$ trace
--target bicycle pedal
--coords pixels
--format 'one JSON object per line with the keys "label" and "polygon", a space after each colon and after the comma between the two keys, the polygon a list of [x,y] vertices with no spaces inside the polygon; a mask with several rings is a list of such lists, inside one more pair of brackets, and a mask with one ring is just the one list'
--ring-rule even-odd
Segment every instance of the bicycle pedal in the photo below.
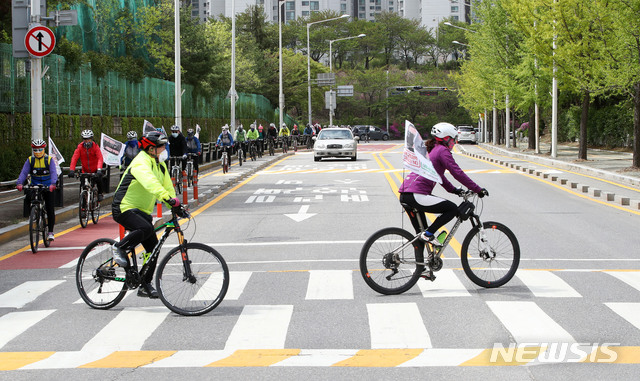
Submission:
{"label": "bicycle pedal", "polygon": [[436,277],[433,273],[434,272],[429,271],[422,274],[421,277],[427,280],[434,281],[435,281]]}

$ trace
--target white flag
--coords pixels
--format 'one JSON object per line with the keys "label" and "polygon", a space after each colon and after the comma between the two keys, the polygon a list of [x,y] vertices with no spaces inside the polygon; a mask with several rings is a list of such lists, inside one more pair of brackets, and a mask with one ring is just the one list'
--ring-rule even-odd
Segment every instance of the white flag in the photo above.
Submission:
{"label": "white flag", "polygon": [[146,135],[147,133],[155,130],[155,128],[149,121],[145,120],[144,119],[143,132],[142,130],[143,135]]}
{"label": "white flag", "polygon": [[64,162],[65,160],[55,145],[52,139],[49,137],[48,142],[49,140],[49,156],[53,157],[56,165],[56,169],[58,176],[62,173],[62,168],[61,170],[60,164]]}
{"label": "white flag", "polygon": [[432,163],[429,158],[427,150],[423,140],[419,133],[413,124],[407,120],[405,123],[405,145],[403,157],[403,163],[405,168],[419,175],[435,182],[442,183],[442,180],[434,168]]}
{"label": "white flag", "polygon": [[101,137],[101,144],[100,146],[102,151],[103,159],[104,164],[111,166],[116,166],[120,165],[120,161],[124,153],[125,145],[119,141],[110,137],[102,132]]}

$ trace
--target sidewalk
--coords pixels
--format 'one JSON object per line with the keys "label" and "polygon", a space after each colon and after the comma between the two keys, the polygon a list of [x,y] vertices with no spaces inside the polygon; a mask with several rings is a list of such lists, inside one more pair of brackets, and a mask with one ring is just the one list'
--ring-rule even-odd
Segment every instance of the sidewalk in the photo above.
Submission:
{"label": "sidewalk", "polygon": [[630,169],[633,157],[632,153],[603,150],[597,149],[588,149],[586,161],[578,160],[578,147],[566,145],[559,145],[556,158],[550,157],[550,144],[541,142],[540,148],[541,154],[536,154],[534,150],[528,149],[525,143],[519,142],[519,148],[507,148],[487,143],[480,143],[476,145],[457,145],[462,153],[470,156],[502,165],[548,180],[598,199],[635,210],[640,210],[640,171]]}

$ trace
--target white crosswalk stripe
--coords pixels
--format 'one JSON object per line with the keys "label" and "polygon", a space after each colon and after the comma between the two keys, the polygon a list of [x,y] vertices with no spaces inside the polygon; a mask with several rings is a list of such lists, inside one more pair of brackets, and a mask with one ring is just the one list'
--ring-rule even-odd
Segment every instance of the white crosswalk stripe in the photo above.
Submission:
{"label": "white crosswalk stripe", "polygon": [[425,298],[436,297],[460,297],[471,296],[467,289],[456,275],[454,271],[449,269],[444,269],[437,273],[437,279],[433,282],[421,278],[417,284]]}
{"label": "white crosswalk stripe", "polygon": [[640,330],[640,303],[605,303],[606,307],[607,306],[630,323]]}
{"label": "white crosswalk stripe", "polygon": [[226,343],[225,349],[279,349],[284,348],[286,336],[293,310],[293,305],[246,305],[243,310]]}
{"label": "white crosswalk stripe", "polygon": [[354,299],[353,288],[353,271],[349,270],[311,270],[308,283],[306,298],[308,300]]}
{"label": "white crosswalk stripe", "polygon": [[488,301],[487,304],[496,316],[510,333],[513,337],[516,343],[574,343],[575,339],[539,307],[535,302],[521,301]]}
{"label": "white crosswalk stripe", "polygon": [[628,272],[610,271],[606,271],[606,273],[626,283],[640,292],[640,272]]}
{"label": "white crosswalk stripe", "polygon": [[40,296],[55,287],[65,282],[64,280],[52,280],[50,281],[27,281],[0,295],[0,307],[6,307],[21,308],[33,301]]}
{"label": "white crosswalk stripe", "polygon": [[432,348],[431,340],[426,328],[422,317],[416,303],[385,303],[383,304],[367,304],[367,308],[369,320],[369,325],[371,336],[371,348],[375,349],[384,348]]}
{"label": "white crosswalk stripe", "polygon": [[56,310],[43,310],[39,311],[28,311],[12,312],[0,317],[0,348],[4,347],[7,343],[21,334],[54,312]]}
{"label": "white crosswalk stripe", "polygon": [[565,297],[581,297],[581,295],[572,287],[561,278],[550,271],[528,270],[519,270],[516,274],[519,279],[528,287],[535,296],[540,297],[552,297],[556,298]]}
{"label": "white crosswalk stripe", "polygon": [[225,296],[225,300],[238,300],[242,294],[245,288],[248,283],[252,273],[251,271],[231,271],[229,275],[230,282],[229,283],[229,287]]}

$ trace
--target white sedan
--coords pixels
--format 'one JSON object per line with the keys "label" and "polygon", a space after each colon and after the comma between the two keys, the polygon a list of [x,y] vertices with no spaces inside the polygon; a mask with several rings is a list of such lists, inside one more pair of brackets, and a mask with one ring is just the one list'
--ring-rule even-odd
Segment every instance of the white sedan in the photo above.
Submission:
{"label": "white sedan", "polygon": [[350,157],[353,162],[357,159],[357,137],[354,137],[351,131],[345,128],[326,128],[321,130],[317,137],[313,148],[314,152],[314,161],[318,161],[324,157]]}

